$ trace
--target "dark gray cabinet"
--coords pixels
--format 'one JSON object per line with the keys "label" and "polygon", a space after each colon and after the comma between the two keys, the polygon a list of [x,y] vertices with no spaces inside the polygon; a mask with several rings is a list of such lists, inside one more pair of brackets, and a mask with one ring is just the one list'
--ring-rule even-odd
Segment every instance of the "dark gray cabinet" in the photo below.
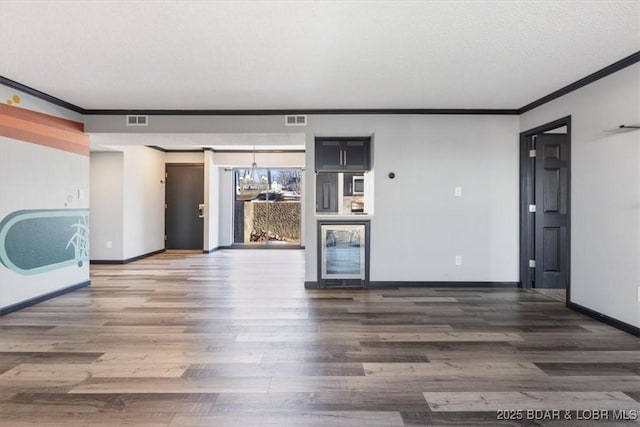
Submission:
{"label": "dark gray cabinet", "polygon": [[366,171],[370,170],[370,157],[371,137],[316,137],[315,146],[315,160],[316,172],[324,171],[329,172],[360,171]]}
{"label": "dark gray cabinet", "polygon": [[338,174],[334,173],[318,173],[316,176],[316,212],[338,212]]}

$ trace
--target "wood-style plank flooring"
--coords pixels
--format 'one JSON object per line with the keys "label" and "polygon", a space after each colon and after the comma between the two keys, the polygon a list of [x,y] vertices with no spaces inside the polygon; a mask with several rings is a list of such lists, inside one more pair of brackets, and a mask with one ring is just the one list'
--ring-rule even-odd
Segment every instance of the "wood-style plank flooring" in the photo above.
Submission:
{"label": "wood-style plank flooring", "polygon": [[[0,318],[0,425],[9,426],[228,426],[577,425],[639,425],[635,420],[602,421],[576,420],[581,411],[606,410],[632,416],[640,407],[640,339],[571,311],[560,302],[541,294],[515,289],[466,289],[304,290],[304,252],[296,250],[227,250],[210,254],[166,253],[123,266],[92,266],[91,286]],[[521,420],[497,420],[498,411],[508,410],[568,410],[573,421]]]}

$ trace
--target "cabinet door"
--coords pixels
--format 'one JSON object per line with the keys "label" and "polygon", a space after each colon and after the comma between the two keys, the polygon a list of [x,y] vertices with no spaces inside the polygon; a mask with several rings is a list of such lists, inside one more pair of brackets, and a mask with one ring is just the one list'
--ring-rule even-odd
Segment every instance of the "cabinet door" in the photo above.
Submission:
{"label": "cabinet door", "polygon": [[342,169],[342,152],[341,141],[337,140],[322,140],[318,139],[316,142],[315,157],[316,171],[338,171]]}
{"label": "cabinet door", "polygon": [[369,140],[347,140],[342,142],[343,148],[343,170],[356,170],[360,171],[369,170]]}
{"label": "cabinet door", "polygon": [[316,212],[338,212],[338,173],[318,173],[316,176]]}
{"label": "cabinet door", "polygon": [[353,194],[353,177],[357,175],[359,175],[355,173],[344,173],[343,190],[344,197],[345,196],[352,196]]}

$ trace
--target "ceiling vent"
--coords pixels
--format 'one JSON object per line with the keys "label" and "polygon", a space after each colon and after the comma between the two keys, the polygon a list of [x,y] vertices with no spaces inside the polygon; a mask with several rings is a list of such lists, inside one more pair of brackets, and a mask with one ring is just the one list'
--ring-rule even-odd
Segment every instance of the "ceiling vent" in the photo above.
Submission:
{"label": "ceiling vent", "polygon": [[127,115],[126,118],[126,125],[129,126],[148,126],[148,116],[146,115]]}
{"label": "ceiling vent", "polygon": [[307,124],[307,116],[305,115],[289,115],[285,116],[285,125],[288,126],[306,126]]}

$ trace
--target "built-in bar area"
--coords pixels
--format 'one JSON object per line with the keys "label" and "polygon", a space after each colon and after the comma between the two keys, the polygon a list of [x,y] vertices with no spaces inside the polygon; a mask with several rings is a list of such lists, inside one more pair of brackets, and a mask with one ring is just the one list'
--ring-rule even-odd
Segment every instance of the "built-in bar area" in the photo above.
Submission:
{"label": "built-in bar area", "polygon": [[316,200],[316,215],[371,215],[373,211],[373,172],[371,166],[371,137],[316,137],[315,146]]}
{"label": "built-in bar area", "polygon": [[315,211],[318,224],[318,287],[367,287],[369,280],[369,252],[370,224],[369,217],[373,216],[374,174],[371,165],[372,137],[315,137]]}
{"label": "built-in bar area", "polygon": [[316,174],[316,215],[369,215],[373,213],[373,174],[369,172],[346,173],[340,172],[320,172]]}

